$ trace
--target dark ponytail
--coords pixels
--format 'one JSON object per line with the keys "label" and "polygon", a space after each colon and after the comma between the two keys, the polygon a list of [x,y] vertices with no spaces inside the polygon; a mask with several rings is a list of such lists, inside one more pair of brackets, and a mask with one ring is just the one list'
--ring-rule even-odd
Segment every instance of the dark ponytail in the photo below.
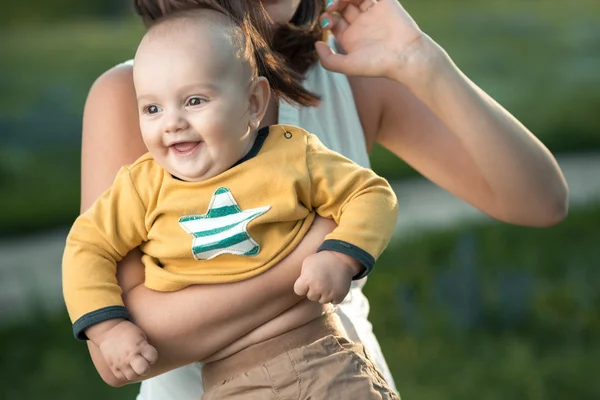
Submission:
{"label": "dark ponytail", "polygon": [[[242,21],[240,27],[248,42],[246,48],[253,50],[253,55],[258,75],[262,75],[268,80],[275,95],[289,101],[297,103],[304,106],[317,106],[319,102],[319,97],[305,89],[302,85],[303,75],[290,67],[282,55],[272,50],[269,42],[265,39],[271,36],[270,31],[271,27],[262,16],[249,13]],[[262,24],[256,23],[261,20],[265,22]]]}
{"label": "dark ponytail", "polygon": [[272,36],[271,25],[264,10],[256,0],[135,0],[135,5],[138,12],[143,18],[146,25],[150,26],[159,21],[181,17],[192,16],[189,11],[207,9],[219,12],[227,16],[240,30],[243,36],[244,43],[242,43],[245,58],[253,69],[255,74],[263,76],[268,80],[275,96],[284,100],[304,106],[317,106],[321,98],[302,87],[303,73],[290,67],[282,54],[272,50],[270,40]]}
{"label": "dark ponytail", "polygon": [[272,44],[272,48],[283,56],[287,60],[289,65],[301,74],[305,74],[308,69],[318,61],[318,57],[314,45],[316,41],[323,40],[323,31],[320,21],[320,15],[325,9],[325,0],[301,0],[299,5],[291,21],[279,27],[273,36]]}

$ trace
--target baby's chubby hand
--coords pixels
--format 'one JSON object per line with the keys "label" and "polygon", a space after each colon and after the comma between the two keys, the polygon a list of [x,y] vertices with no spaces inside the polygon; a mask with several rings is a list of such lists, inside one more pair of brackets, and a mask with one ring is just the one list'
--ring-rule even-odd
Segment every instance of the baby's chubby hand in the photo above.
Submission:
{"label": "baby's chubby hand", "polygon": [[112,372],[118,379],[132,382],[138,380],[149,372],[152,364],[156,362],[158,358],[158,354],[156,349],[148,343],[146,334],[136,325],[129,321],[125,320],[121,320],[117,322],[113,320],[116,324],[100,333],[96,333],[93,337],[88,333],[89,337],[100,349],[107,364],[110,368]]}
{"label": "baby's chubby hand", "polygon": [[294,287],[295,293],[300,296],[305,296],[312,301],[317,301],[323,304],[332,303],[337,304],[343,301],[349,290],[351,282],[353,277],[360,273],[363,266],[355,259],[347,255],[332,251],[325,250],[309,256],[304,260],[300,276],[296,281]]}

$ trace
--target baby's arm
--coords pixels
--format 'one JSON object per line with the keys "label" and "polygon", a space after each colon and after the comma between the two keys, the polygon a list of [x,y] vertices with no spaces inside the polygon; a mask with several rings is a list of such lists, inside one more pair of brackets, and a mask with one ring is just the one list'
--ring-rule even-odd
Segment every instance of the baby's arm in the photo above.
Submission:
{"label": "baby's arm", "polygon": [[310,299],[324,303],[329,301],[340,302],[347,293],[352,279],[360,279],[370,272],[376,260],[389,242],[393,234],[396,223],[398,210],[396,196],[386,180],[378,176],[371,169],[363,168],[339,154],[328,149],[313,135],[307,135],[307,166],[310,179],[310,195],[311,205],[319,215],[334,219],[338,226],[326,239],[319,248],[316,254],[309,257],[304,262],[301,275],[295,286],[296,294],[305,295]]}
{"label": "baby's arm", "polygon": [[305,259],[302,266],[301,275],[295,283],[294,288],[295,293],[301,296],[305,296],[310,300],[325,304],[331,303],[338,304],[342,302],[349,290],[353,277],[360,275],[364,268],[359,261],[345,254],[333,251],[324,250],[311,255]]}
{"label": "baby's arm", "polygon": [[[244,336],[242,348],[273,337],[271,331],[266,332],[259,327],[270,324],[271,320],[276,319],[302,299],[293,293],[293,284],[300,274],[301,266],[304,259],[315,252],[324,239],[336,226],[331,219],[317,218],[297,247],[274,267],[251,279],[219,285],[194,285],[175,292],[158,292],[147,288],[142,284],[131,289],[123,296],[126,306],[137,325],[148,335],[149,342],[156,348],[160,356],[143,380],[199,360],[205,360],[217,352],[222,356],[230,354],[240,349],[236,341]],[[103,380],[111,386],[122,386],[132,381],[116,378],[106,363],[99,349],[89,340],[88,347],[94,363]],[[276,331],[281,333],[290,330],[277,322]],[[230,346],[233,351],[219,351]],[[313,306],[322,306],[308,301]],[[316,308],[310,307],[310,313]],[[126,261],[132,262],[135,258]]]}
{"label": "baby's arm", "polygon": [[156,350],[148,344],[144,332],[131,322],[128,312],[123,303],[116,277],[116,263],[132,249],[140,245],[146,238],[147,232],[145,226],[145,208],[132,181],[129,170],[124,167],[118,174],[112,187],[100,197],[94,205],[76,220],[68,236],[63,259],[63,291],[66,305],[73,323],[73,331],[76,338],[92,340],[101,350],[113,373],[127,377],[147,372],[150,364],[157,360]]}

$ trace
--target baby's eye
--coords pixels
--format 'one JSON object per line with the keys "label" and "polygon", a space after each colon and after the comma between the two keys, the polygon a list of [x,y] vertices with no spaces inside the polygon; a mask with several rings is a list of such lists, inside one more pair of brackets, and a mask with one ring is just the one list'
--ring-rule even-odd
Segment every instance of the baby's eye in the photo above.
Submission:
{"label": "baby's eye", "polygon": [[202,98],[197,96],[193,96],[188,99],[187,104],[189,106],[197,106],[202,104],[206,102],[206,100]]}
{"label": "baby's eye", "polygon": [[155,114],[161,111],[161,109],[159,106],[151,104],[144,107],[144,113],[151,114]]}

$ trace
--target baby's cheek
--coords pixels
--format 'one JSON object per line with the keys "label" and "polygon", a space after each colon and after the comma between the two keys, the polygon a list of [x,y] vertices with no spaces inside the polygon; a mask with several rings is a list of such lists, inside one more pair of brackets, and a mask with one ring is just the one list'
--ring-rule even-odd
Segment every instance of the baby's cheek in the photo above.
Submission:
{"label": "baby's cheek", "polygon": [[162,147],[161,137],[160,133],[157,133],[155,129],[151,129],[151,126],[144,126],[144,124],[141,124],[142,138],[147,148],[151,151],[155,151]]}

